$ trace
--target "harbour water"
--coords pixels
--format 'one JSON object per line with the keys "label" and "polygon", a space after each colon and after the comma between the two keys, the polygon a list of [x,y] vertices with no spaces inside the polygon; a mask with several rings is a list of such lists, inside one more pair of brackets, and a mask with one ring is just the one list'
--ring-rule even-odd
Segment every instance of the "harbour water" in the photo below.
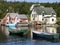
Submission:
{"label": "harbour water", "polygon": [[[0,45],[60,45],[60,38],[58,42],[53,42],[45,40],[38,40],[32,39],[32,30],[36,30],[42,32],[55,33],[59,33],[60,34],[60,33],[59,30],[60,32],[60,27],[38,27],[40,26],[36,27],[17,27],[20,29],[25,29],[29,30],[28,34],[27,35],[22,37],[17,35],[9,35],[9,30],[8,32],[9,28],[8,27],[2,26],[0,28]],[[60,36],[60,35],[59,35],[59,36]]]}

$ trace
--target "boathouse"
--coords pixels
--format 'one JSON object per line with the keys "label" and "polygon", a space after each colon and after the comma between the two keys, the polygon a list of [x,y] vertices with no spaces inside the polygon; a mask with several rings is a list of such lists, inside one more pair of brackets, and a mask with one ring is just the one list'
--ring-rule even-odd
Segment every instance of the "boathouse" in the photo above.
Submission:
{"label": "boathouse", "polygon": [[19,14],[18,17],[19,20],[20,18],[20,23],[28,23],[28,19],[26,15],[24,14]]}
{"label": "boathouse", "polygon": [[26,15],[24,14],[12,13],[7,13],[5,17],[3,18],[2,23],[7,24],[5,23],[9,23],[20,22],[18,23],[22,22],[27,23],[28,21],[28,19]]}

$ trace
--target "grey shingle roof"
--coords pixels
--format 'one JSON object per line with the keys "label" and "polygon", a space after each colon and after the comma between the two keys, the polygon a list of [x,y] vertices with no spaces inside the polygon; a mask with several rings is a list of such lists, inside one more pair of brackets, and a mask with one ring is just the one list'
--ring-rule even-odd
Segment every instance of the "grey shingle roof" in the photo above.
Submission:
{"label": "grey shingle roof", "polygon": [[49,15],[52,14],[53,11],[53,14],[56,14],[53,8],[51,7],[47,7],[41,6],[39,7],[35,7],[34,10],[38,13],[36,14],[40,14],[38,15],[42,14],[43,10],[45,15]]}
{"label": "grey shingle roof", "polygon": [[28,17],[24,14],[20,14],[19,16],[18,14],[18,18],[26,18]]}
{"label": "grey shingle roof", "polygon": [[26,18],[28,17],[24,14],[13,13],[9,13],[9,15],[11,18],[15,18],[17,16],[19,18]]}

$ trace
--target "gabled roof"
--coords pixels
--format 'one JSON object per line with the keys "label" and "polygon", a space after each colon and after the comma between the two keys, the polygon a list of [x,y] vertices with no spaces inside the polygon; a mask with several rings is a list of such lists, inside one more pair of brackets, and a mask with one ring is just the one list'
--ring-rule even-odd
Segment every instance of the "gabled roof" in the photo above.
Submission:
{"label": "gabled roof", "polygon": [[27,20],[27,16],[24,14],[20,14],[19,13],[18,18],[26,18]]}
{"label": "gabled roof", "polygon": [[12,18],[18,17],[19,18],[26,18],[27,20],[27,16],[24,14],[13,13],[9,13],[8,16],[10,16]]}
{"label": "gabled roof", "polygon": [[9,16],[12,18],[16,18],[14,17],[18,16],[18,13],[9,13]]}
{"label": "gabled roof", "polygon": [[39,15],[43,13],[43,10],[45,15],[49,15],[53,14],[51,13],[56,14],[53,8],[51,7],[47,7],[41,6],[39,7],[35,7],[34,9],[37,13]]}
{"label": "gabled roof", "polygon": [[39,4],[33,4],[30,9],[30,11],[32,11],[34,7],[39,6],[41,5]]}

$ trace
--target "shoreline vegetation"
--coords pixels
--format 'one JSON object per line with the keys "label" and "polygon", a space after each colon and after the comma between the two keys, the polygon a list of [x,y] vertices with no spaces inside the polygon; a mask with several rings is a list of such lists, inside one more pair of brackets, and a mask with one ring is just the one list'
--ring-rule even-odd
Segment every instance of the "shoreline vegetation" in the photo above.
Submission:
{"label": "shoreline vegetation", "polygon": [[[14,13],[25,14],[27,15],[29,22],[30,20],[30,15],[31,13],[30,8],[32,4],[37,4],[39,3],[38,2],[37,3],[29,2],[12,2],[0,1],[0,19],[3,19],[8,12],[10,13]],[[53,8],[56,12],[57,20],[57,24],[59,24],[60,22],[60,3],[56,2],[55,3],[51,3],[47,2],[48,3],[40,3],[39,4],[40,4],[46,7],[53,7]]]}
{"label": "shoreline vegetation", "polygon": [[57,17],[57,22],[56,23],[60,25],[60,17]]}

